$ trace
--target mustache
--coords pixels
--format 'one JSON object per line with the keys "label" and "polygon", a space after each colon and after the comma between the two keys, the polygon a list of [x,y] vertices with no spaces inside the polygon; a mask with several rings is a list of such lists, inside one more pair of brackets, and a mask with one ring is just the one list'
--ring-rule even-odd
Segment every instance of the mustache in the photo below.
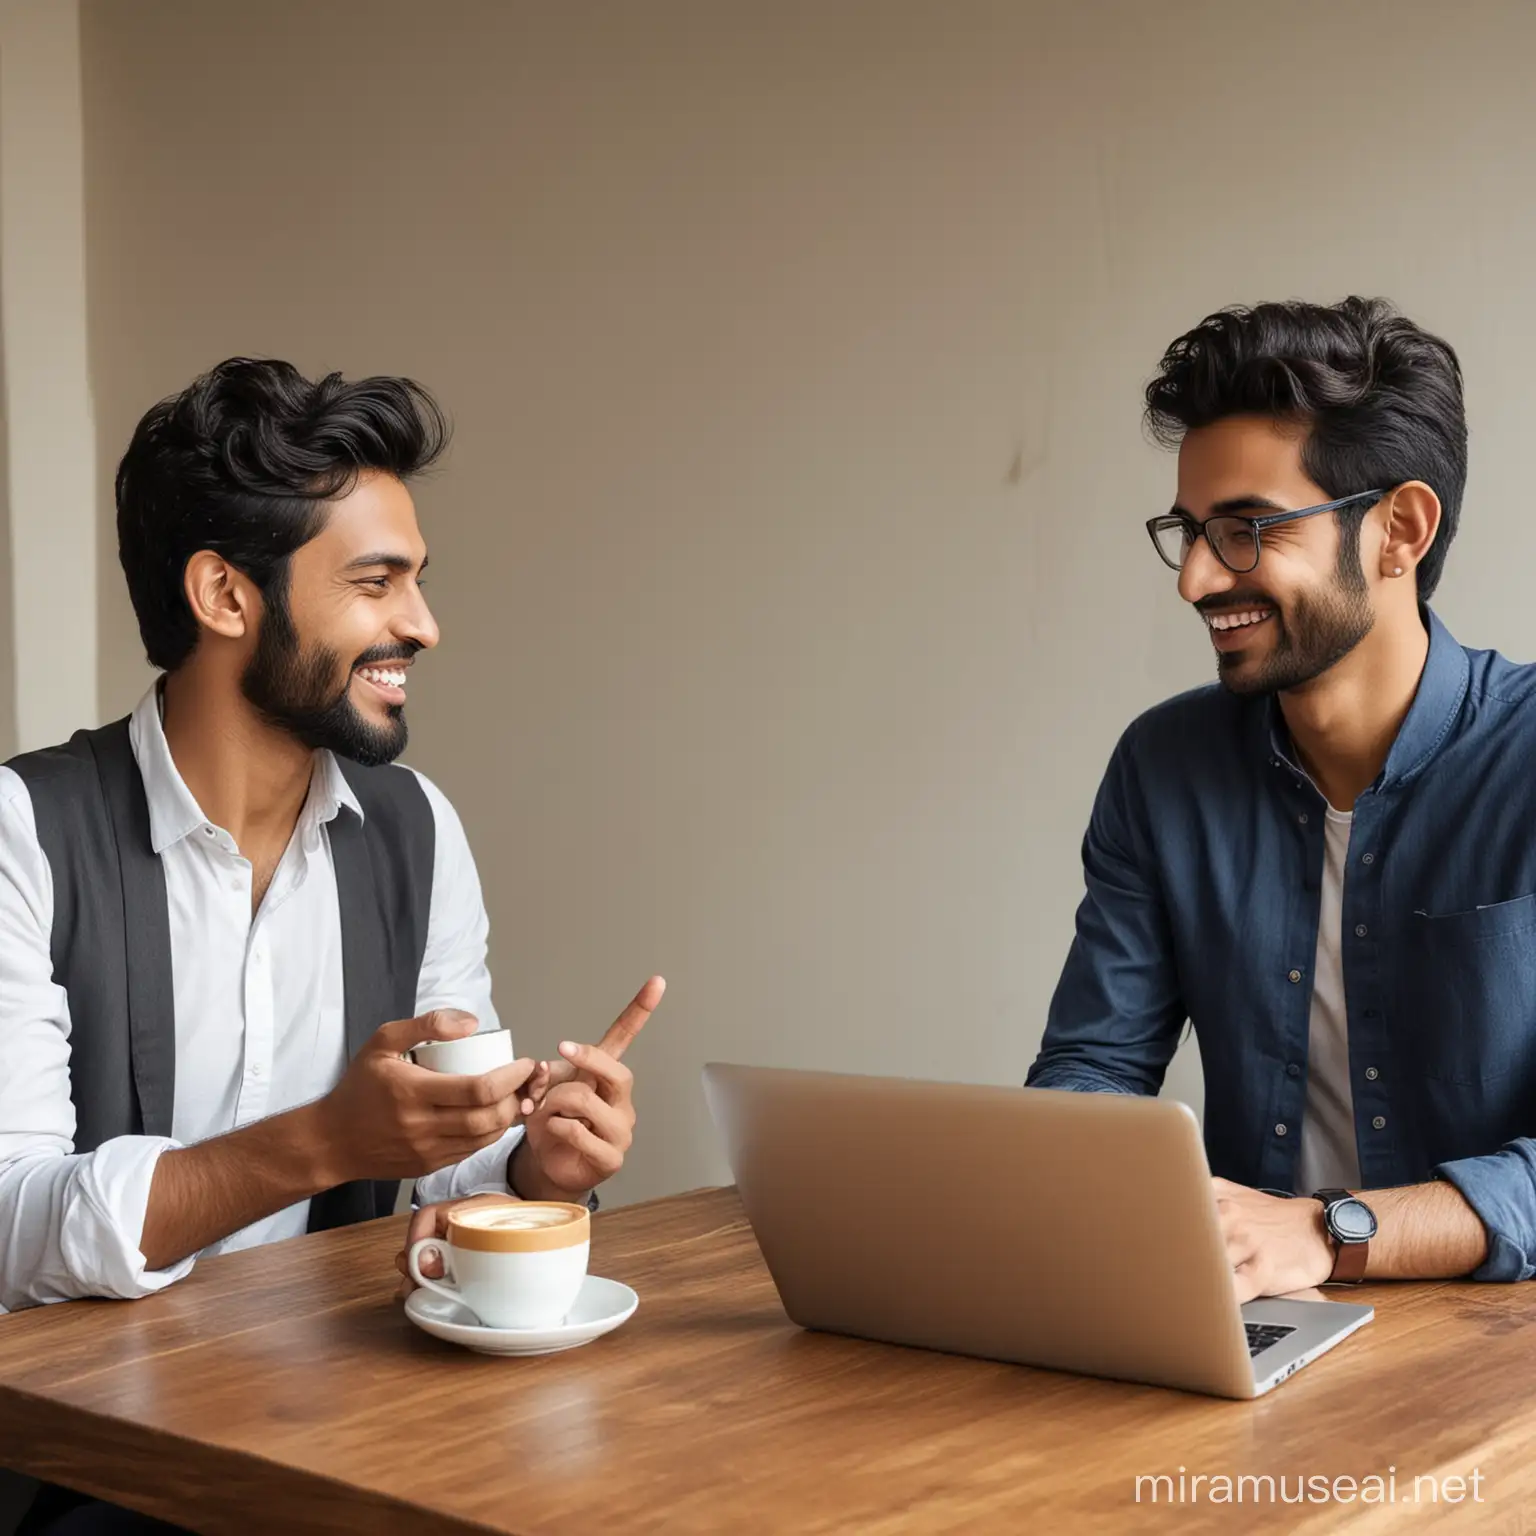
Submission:
{"label": "mustache", "polygon": [[1280,605],[1273,599],[1252,590],[1211,596],[1197,601],[1192,606],[1202,615],[1261,607],[1278,609]]}
{"label": "mustache", "polygon": [[392,661],[411,661],[416,653],[423,648],[420,644],[412,642],[402,642],[395,645],[382,645],[371,648],[363,653],[354,661],[353,670],[363,666],[376,665]]}

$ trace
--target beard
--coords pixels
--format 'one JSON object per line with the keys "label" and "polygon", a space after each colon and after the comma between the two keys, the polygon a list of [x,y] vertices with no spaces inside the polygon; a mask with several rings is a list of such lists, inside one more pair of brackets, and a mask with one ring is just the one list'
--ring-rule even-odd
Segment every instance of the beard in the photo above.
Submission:
{"label": "beard", "polygon": [[[1277,637],[1268,655],[1250,672],[1244,672],[1242,652],[1226,652],[1218,655],[1218,678],[1230,693],[1241,696],[1263,696],[1299,688],[1321,676],[1352,652],[1371,632],[1375,617],[1360,559],[1357,526],[1352,537],[1343,529],[1333,584],[1296,596],[1287,612],[1267,598],[1261,605],[1273,608]],[[1224,596],[1222,606],[1231,606],[1232,599]]]}
{"label": "beard", "polygon": [[269,724],[281,729],[312,750],[327,750],[371,768],[392,762],[404,751],[409,736],[403,706],[387,705],[388,723],[379,726],[366,719],[349,697],[353,667],[410,658],[418,647],[401,645],[373,647],[344,670],[338,652],[320,643],[302,648],[288,609],[285,585],[279,577],[264,595],[264,610],[256,648],[239,681],[243,695]]}

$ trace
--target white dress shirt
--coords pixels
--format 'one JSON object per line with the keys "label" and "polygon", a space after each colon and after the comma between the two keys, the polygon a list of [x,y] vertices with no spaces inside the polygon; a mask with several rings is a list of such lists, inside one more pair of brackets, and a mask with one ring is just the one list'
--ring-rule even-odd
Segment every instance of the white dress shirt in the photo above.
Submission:
{"label": "white dress shirt", "polygon": [[[318,751],[306,803],[258,912],[251,916],[252,870],[227,831],[207,821],[173,762],[161,725],[157,688],[150,689],[133,713],[129,735],[146,793],[152,843],[164,869],[169,914],[175,1022],[175,1091],[171,1138],[124,1135],[87,1154],[73,1153],[76,1120],[70,1092],[70,1019],[67,993],[51,979],[52,879],[37,836],[30,794],[18,774],[0,766],[0,1311],[86,1296],[138,1298],[187,1275],[196,1259],[149,1272],[139,1247],[151,1180],[161,1152],[220,1135],[320,1097],[333,1088],[347,1067],[339,905],[327,824],[342,810],[363,812],[331,753]],[[487,920],[473,858],[456,812],[435,785],[418,775],[434,814],[436,831],[430,915],[415,1012],[448,1006],[473,1012],[484,1029],[498,1027],[486,964]],[[523,1132],[518,1127],[492,1147],[417,1182],[420,1201],[440,1200],[487,1189],[507,1191],[507,1159]],[[203,1251],[232,1251],[304,1233],[309,1213],[307,1200],[255,1223]]]}

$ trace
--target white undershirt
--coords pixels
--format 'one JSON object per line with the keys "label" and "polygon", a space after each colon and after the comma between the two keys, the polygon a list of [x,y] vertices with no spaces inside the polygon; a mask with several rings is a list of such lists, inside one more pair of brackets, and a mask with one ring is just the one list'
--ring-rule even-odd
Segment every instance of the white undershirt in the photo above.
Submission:
{"label": "white undershirt", "polygon": [[1342,955],[1342,897],[1353,814],[1326,807],[1326,838],[1313,992],[1310,1008],[1306,1097],[1294,1189],[1304,1196],[1325,1188],[1358,1189],[1360,1177],[1350,1077],[1346,1003]]}

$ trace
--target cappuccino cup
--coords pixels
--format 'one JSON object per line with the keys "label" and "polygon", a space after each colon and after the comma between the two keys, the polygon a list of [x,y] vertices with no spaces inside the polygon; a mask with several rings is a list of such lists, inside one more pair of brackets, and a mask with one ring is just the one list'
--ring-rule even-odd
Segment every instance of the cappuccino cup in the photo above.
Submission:
{"label": "cappuccino cup", "polygon": [[511,1034],[507,1029],[497,1028],[457,1039],[422,1042],[414,1047],[411,1054],[417,1065],[436,1072],[459,1075],[479,1075],[510,1063],[515,1059]]}
{"label": "cappuccino cup", "polygon": [[[555,1202],[508,1202],[501,1204],[474,1204],[450,1211],[446,1239],[426,1238],[411,1245],[406,1265],[415,1284],[465,1306],[488,1328],[533,1330],[562,1324],[576,1300],[586,1273],[590,1242],[590,1215],[584,1206]],[[439,1254],[445,1272],[442,1280],[422,1275],[420,1260],[429,1251]]]}

